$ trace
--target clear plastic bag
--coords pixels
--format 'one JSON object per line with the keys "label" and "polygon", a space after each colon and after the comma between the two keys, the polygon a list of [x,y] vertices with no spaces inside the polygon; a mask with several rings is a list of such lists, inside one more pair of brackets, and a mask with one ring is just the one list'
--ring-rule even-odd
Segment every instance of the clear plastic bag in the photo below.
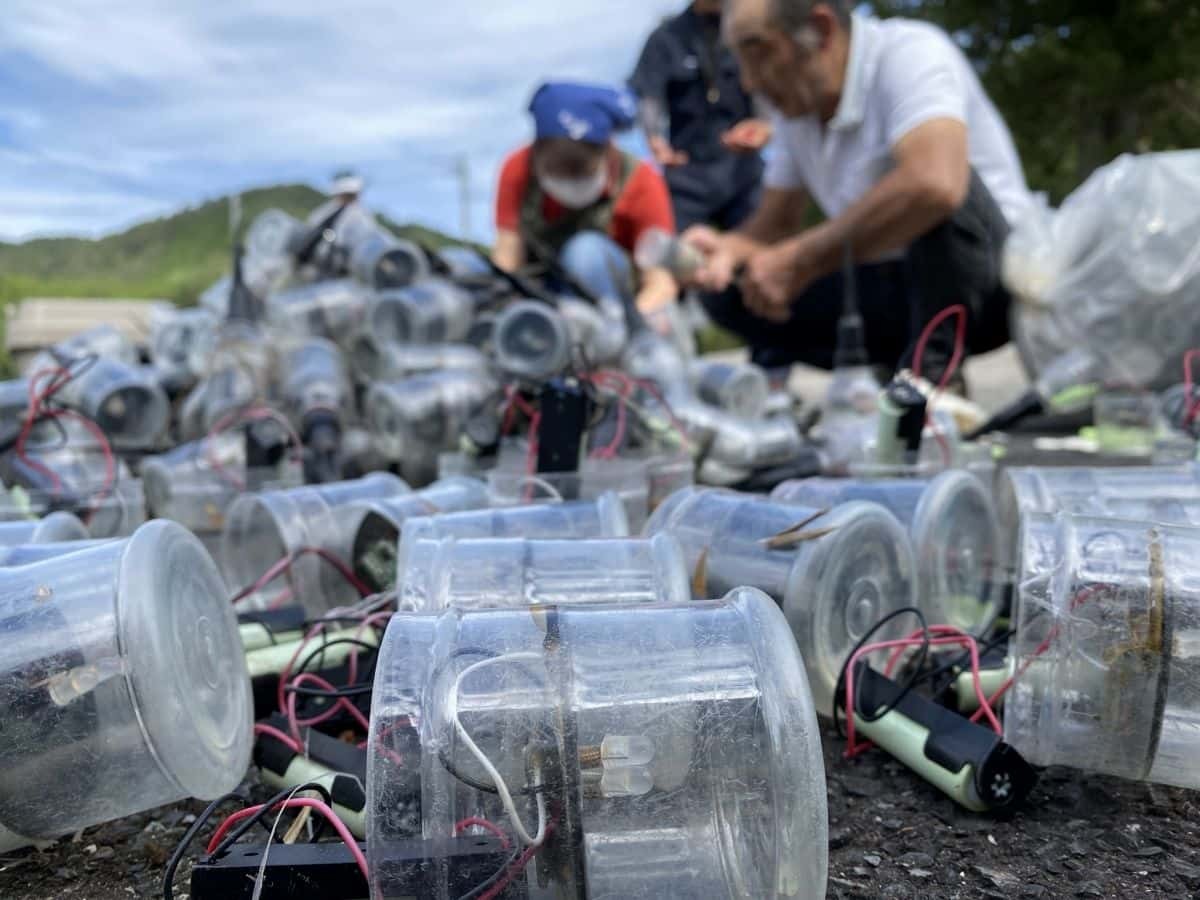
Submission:
{"label": "clear plastic bag", "polygon": [[1124,155],[1097,172],[1057,210],[1045,209],[1020,221],[1005,246],[1004,280],[1018,302],[1015,313],[1018,347],[1045,400],[1068,388],[1087,383],[1115,382],[1140,387],[1167,388],[1179,375],[1182,353],[1200,341],[1200,195],[1200,150],[1139,156]]}

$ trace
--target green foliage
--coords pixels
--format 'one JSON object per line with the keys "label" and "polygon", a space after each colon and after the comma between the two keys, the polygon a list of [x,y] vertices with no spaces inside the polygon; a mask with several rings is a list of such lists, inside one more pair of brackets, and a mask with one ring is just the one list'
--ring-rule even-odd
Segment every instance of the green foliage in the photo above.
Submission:
{"label": "green foliage", "polygon": [[[165,218],[138,225],[122,233],[97,240],[70,238],[40,239],[18,244],[0,244],[0,304],[27,296],[162,298],[189,305],[229,268],[230,198],[221,198]],[[242,195],[242,221],[247,224],[268,208],[278,208],[302,219],[326,197],[306,185],[290,185],[248,191]],[[384,219],[384,224],[401,236],[426,242],[436,247],[454,242],[449,237],[419,226],[399,226]]]}
{"label": "green foliage", "polygon": [[954,34],[979,69],[989,93],[1013,130],[1032,188],[1047,191],[1057,203],[1093,171],[1122,153],[1160,151],[1200,146],[1200,69],[1194,61],[1200,46],[1200,6],[1192,0],[874,0],[880,15],[902,15],[931,20]]}

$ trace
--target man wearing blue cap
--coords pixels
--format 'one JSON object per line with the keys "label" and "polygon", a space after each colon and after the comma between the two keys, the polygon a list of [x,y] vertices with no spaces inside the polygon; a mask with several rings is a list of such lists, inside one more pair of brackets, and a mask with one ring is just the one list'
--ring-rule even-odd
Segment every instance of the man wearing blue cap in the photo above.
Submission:
{"label": "man wearing blue cap", "polygon": [[634,299],[642,313],[652,316],[671,307],[679,289],[671,275],[661,268],[642,272],[636,289],[630,258],[642,236],[655,228],[674,234],[675,226],[667,185],[653,167],[614,146],[612,136],[634,124],[637,103],[629,92],[608,87],[570,83],[546,83],[537,90],[529,107],[537,129],[534,143],[510,155],[501,169],[497,201],[497,237],[492,259],[504,270],[515,271],[530,263],[557,258],[571,275],[595,294]]}

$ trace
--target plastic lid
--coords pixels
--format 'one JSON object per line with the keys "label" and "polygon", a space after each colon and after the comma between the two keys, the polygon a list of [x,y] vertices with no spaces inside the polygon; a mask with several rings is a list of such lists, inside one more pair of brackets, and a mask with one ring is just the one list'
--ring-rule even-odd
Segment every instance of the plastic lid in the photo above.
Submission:
{"label": "plastic lid", "polygon": [[253,702],[247,668],[235,616],[218,569],[197,538],[175,523],[160,520],[145,525],[130,539],[121,559],[117,596],[119,640],[126,663],[126,677],[145,737],[164,773],[189,797],[212,799],[237,786],[249,765],[252,742]]}
{"label": "plastic lid", "polygon": [[88,540],[91,536],[86,527],[76,516],[70,513],[59,511],[46,516],[38,522],[31,535],[30,543],[51,543]]}
{"label": "plastic lid", "polygon": [[691,601],[691,587],[688,577],[688,568],[680,543],[673,537],[666,534],[658,534],[650,538],[652,552],[657,573],[665,577],[661,586],[661,602],[673,605],[685,604]]}
{"label": "plastic lid", "polygon": [[643,529],[643,535],[647,536],[669,530],[685,504],[703,493],[703,490],[693,485],[677,491],[668,496],[652,513]]}
{"label": "plastic lid", "polygon": [[[895,517],[880,505],[866,502],[848,502],[811,523],[809,530],[814,534],[830,529],[826,534],[799,544],[782,606],[804,657],[818,710],[831,716],[833,693],[840,670],[854,645],[888,614],[916,604],[915,559],[908,533]],[[910,624],[900,621],[892,628],[879,633],[879,640],[885,640]]]}
{"label": "plastic lid", "polygon": [[934,479],[925,490],[912,521],[910,531],[922,578],[922,609],[930,622],[956,626],[976,635],[991,624],[999,612],[1000,593],[995,583],[1001,552],[1000,527],[989,495],[977,478],[963,471],[949,471]]}

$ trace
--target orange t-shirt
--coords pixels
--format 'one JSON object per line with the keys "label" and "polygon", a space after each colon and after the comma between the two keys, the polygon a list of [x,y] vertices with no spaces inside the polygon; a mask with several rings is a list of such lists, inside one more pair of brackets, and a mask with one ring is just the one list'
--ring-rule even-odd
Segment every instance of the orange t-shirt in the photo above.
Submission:
{"label": "orange t-shirt", "polygon": [[[609,235],[620,246],[632,254],[641,235],[648,229],[657,228],[675,234],[675,221],[668,188],[662,175],[646,162],[641,162],[637,167],[616,202]],[[496,223],[498,230],[519,231],[522,205],[532,177],[531,163],[532,147],[527,146],[509,156],[502,166],[497,199]],[[566,213],[564,207],[548,195],[543,203],[543,213],[548,222],[554,222]],[[609,189],[619,173],[619,158],[613,153]]]}

